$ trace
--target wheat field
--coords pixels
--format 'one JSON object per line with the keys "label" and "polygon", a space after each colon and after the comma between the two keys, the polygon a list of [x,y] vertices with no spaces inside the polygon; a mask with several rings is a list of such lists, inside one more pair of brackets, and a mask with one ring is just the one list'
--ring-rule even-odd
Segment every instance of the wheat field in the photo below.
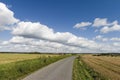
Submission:
{"label": "wheat field", "polygon": [[47,57],[50,56],[50,57],[54,56],[58,56],[59,55],[46,54],[9,54],[11,53],[7,54],[6,53],[4,54],[1,53],[0,56],[0,64],[3,64],[13,62],[20,61],[24,60],[37,58],[45,56],[43,57]]}
{"label": "wheat field", "polygon": [[104,56],[100,56],[86,55],[82,55],[82,60],[91,67],[97,72],[101,74],[103,76],[108,78],[108,80],[120,80],[120,59],[119,55],[118,57]]}

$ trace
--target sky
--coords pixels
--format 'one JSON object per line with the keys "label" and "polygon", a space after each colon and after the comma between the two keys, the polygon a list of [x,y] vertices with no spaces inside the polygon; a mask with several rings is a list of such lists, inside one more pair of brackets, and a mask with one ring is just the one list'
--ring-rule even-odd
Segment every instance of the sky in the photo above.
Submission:
{"label": "sky", "polygon": [[100,53],[105,52],[119,52],[120,50],[120,9],[120,0],[33,0],[4,0],[0,0],[0,52],[52,52],[57,53],[61,52],[68,53]]}

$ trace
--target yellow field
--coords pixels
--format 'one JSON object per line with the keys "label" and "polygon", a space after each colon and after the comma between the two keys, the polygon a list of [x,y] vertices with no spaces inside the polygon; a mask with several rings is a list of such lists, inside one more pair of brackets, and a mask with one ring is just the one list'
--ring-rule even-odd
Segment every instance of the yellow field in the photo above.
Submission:
{"label": "yellow field", "polygon": [[120,57],[116,57],[104,56],[97,56],[87,55],[83,55],[82,58],[82,60],[95,70],[97,72],[101,74],[102,76],[107,77],[111,80],[120,80]]}
{"label": "yellow field", "polygon": [[54,55],[50,54],[52,55],[48,54],[2,54],[1,52],[0,57],[0,64],[3,64],[13,62],[25,60],[30,59],[38,58],[44,56],[48,57],[49,56],[57,56],[59,55]]}

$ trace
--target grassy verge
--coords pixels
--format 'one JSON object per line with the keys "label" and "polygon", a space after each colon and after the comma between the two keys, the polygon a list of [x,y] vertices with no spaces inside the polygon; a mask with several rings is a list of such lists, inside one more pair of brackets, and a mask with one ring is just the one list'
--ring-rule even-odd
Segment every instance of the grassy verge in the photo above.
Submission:
{"label": "grassy verge", "polygon": [[1,64],[0,67],[0,80],[17,80],[26,75],[31,73],[32,72],[37,70],[49,64],[59,60],[68,56],[64,55],[63,55],[61,56],[47,57],[43,57],[35,59],[20,61],[14,62],[5,64]]}
{"label": "grassy verge", "polygon": [[74,62],[73,71],[73,80],[108,80],[106,79],[101,76],[101,75],[96,72],[86,64],[84,63],[80,57],[80,56],[76,58]]}

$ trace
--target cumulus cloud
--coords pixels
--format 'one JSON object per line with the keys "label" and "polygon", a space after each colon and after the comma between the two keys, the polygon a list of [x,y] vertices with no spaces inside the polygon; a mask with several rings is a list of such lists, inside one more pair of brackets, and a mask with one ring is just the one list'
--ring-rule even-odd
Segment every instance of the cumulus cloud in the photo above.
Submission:
{"label": "cumulus cloud", "polygon": [[9,26],[19,21],[19,20],[14,17],[14,13],[9,9],[7,7],[5,4],[0,2],[0,31],[5,30],[9,30],[9,27],[7,26]]}
{"label": "cumulus cloud", "polygon": [[[9,9],[8,9],[6,5],[2,3],[0,3],[0,30],[7,30],[11,25],[12,29],[11,32],[13,36],[10,40],[2,41],[0,41],[0,51],[9,51],[32,52],[30,51],[36,52],[34,51],[43,52],[74,52],[78,53],[87,52],[103,52],[120,51],[120,50],[118,47],[119,43],[110,44],[99,42],[98,42],[95,40],[107,41],[109,40],[114,42],[115,41],[119,41],[119,38],[113,38],[109,39],[104,37],[101,35],[96,36],[93,40],[88,39],[88,38],[77,36],[69,32],[56,32],[51,28],[46,25],[42,24],[39,22],[30,22],[21,21],[15,18],[14,16],[14,12]],[[83,28],[87,26],[95,26],[92,28],[103,26],[103,27],[101,30],[102,33],[105,33],[113,31],[118,31],[119,29],[119,25],[117,21],[113,21],[112,23],[108,23],[106,18],[100,19],[102,18],[96,18],[93,23],[93,24],[90,22],[84,22],[78,23],[73,27],[78,28]],[[106,27],[108,28],[104,29],[102,29]],[[114,46],[114,50],[113,48]]]}
{"label": "cumulus cloud", "polygon": [[107,18],[96,18],[94,21],[92,26],[97,27],[105,26],[108,25]]}
{"label": "cumulus cloud", "polygon": [[120,31],[120,26],[117,21],[114,21],[113,24],[112,22],[110,26],[106,26],[101,29],[100,32],[102,33],[106,33],[116,31]]}
{"label": "cumulus cloud", "polygon": [[34,39],[28,38],[30,39],[19,36],[13,36],[15,37],[11,37],[13,38],[9,40],[10,43],[17,44],[26,44],[32,41]]}
{"label": "cumulus cloud", "polygon": [[20,36],[28,38],[34,38],[48,41],[53,42],[59,43],[62,44],[69,46],[79,47],[92,48],[94,47],[95,48],[97,44],[95,42],[82,37],[78,37],[72,34],[73,33],[65,32],[56,32],[52,29],[48,27],[45,25],[43,25],[37,22],[38,23],[26,22],[20,22],[13,30],[12,34],[14,34],[16,36]]}
{"label": "cumulus cloud", "polygon": [[32,51],[35,52],[33,51],[48,52],[72,52],[72,51],[76,52],[80,52],[82,50],[80,48],[72,46],[65,45],[60,43],[47,41],[38,39],[30,38],[26,38],[19,36],[14,36],[13,38],[8,41],[3,41],[1,45],[2,45],[2,48],[5,48],[3,49],[1,50],[4,50],[6,48],[7,48],[8,51],[18,51],[22,52],[23,51],[28,52]]}
{"label": "cumulus cloud", "polygon": [[[75,53],[82,52],[108,52],[115,51],[115,52],[120,50],[118,47],[117,49],[118,43],[114,44],[109,44],[103,43],[105,44],[101,43],[96,43],[96,46],[90,47],[92,48],[85,47],[81,47],[71,46],[55,42],[52,42],[38,39],[24,38],[20,36],[14,36],[13,38],[8,41],[4,41],[3,43],[8,43],[6,44],[2,44],[2,49],[0,50],[5,50],[7,47],[7,51],[20,51],[20,52],[24,51],[28,52],[32,51],[35,52],[33,51],[48,52],[77,52]],[[92,45],[94,45],[92,40],[91,42],[90,40],[91,44],[89,44],[89,45],[85,42],[84,38],[82,38],[80,39],[84,41],[80,43],[84,43],[85,45],[87,44],[87,46]],[[74,43],[74,40],[73,41]]]}
{"label": "cumulus cloud", "polygon": [[35,37],[33,38],[39,38],[46,39],[51,38],[52,40],[54,33],[53,29],[49,28],[45,25],[43,25],[38,22],[33,23],[31,22],[19,22],[15,28],[13,28],[12,34],[26,37],[33,37],[31,38]]}
{"label": "cumulus cloud", "polygon": [[87,22],[83,22],[75,24],[74,28],[82,28],[88,26],[89,26],[93,23]]}
{"label": "cumulus cloud", "polygon": [[[0,19],[1,17],[2,21],[0,21],[1,30],[7,28],[9,27],[7,26],[12,26],[16,23],[12,29],[13,38],[7,41],[4,41],[0,44],[2,45],[2,49],[1,50],[7,49],[12,50],[18,50],[19,48],[19,51],[23,49],[23,52],[25,49],[25,51],[31,48],[32,48],[39,51],[39,50],[43,51],[44,50],[55,51],[56,49],[60,51],[75,51],[73,50],[81,51],[81,49],[85,48],[88,49],[93,49],[95,48],[97,44],[93,41],[86,38],[80,37],[78,37],[73,34],[69,32],[56,32],[51,28],[48,27],[48,26],[41,24],[38,22],[28,22],[20,21],[14,17],[14,12],[8,9],[6,5],[2,3],[0,3]],[[24,48],[24,49],[22,48],[23,46]],[[77,50],[78,48],[79,50]]]}
{"label": "cumulus cloud", "polygon": [[93,26],[96,27],[102,27],[100,30],[100,32],[105,34],[106,33],[112,32],[115,31],[120,31],[120,25],[119,25],[117,20],[116,20],[112,22],[109,22],[108,24],[107,18],[102,18],[104,19],[98,18],[97,17],[94,21]]}
{"label": "cumulus cloud", "polygon": [[[94,32],[98,32],[99,30],[99,32],[104,34],[107,33],[115,31],[120,31],[120,26],[117,20],[116,20],[112,22],[108,22],[108,19],[106,18],[95,18],[92,24],[92,22],[84,22],[78,23],[73,27],[75,28],[79,28],[84,29],[84,27],[88,26],[92,26],[94,28],[99,28],[94,31]],[[85,27],[85,29],[86,29],[86,28]]]}
{"label": "cumulus cloud", "polygon": [[111,42],[112,40],[112,43],[116,42],[120,42],[120,37],[110,37],[112,38],[105,37],[102,35],[97,35],[97,36],[93,38],[93,40],[106,41]]}
{"label": "cumulus cloud", "polygon": [[96,40],[103,41],[108,41],[108,38],[103,37],[102,35],[99,35],[94,38],[92,39]]}
{"label": "cumulus cloud", "polygon": [[[35,49],[33,51],[35,50],[40,51],[38,50],[43,51],[45,51],[43,50],[50,52],[48,51],[59,52],[76,52],[74,51],[79,52],[99,52],[97,51],[101,52],[104,51],[102,52],[116,51],[111,48],[112,44],[111,45],[109,44],[98,43],[94,41],[94,40],[98,40],[103,41],[108,41],[109,39],[104,37],[100,35],[96,36],[93,41],[88,39],[87,38],[75,36],[75,35],[69,32],[56,32],[51,28],[49,28],[49,27],[38,22],[26,22],[22,21],[22,22],[17,23],[16,27],[14,27],[12,33],[15,37],[12,38],[9,42],[13,44],[19,44],[17,43],[24,45],[26,45],[27,47],[26,49],[30,49],[32,47]],[[111,25],[113,25],[117,23],[118,22],[115,22],[111,23]],[[32,46],[30,47],[28,47],[29,46],[27,45]]]}

